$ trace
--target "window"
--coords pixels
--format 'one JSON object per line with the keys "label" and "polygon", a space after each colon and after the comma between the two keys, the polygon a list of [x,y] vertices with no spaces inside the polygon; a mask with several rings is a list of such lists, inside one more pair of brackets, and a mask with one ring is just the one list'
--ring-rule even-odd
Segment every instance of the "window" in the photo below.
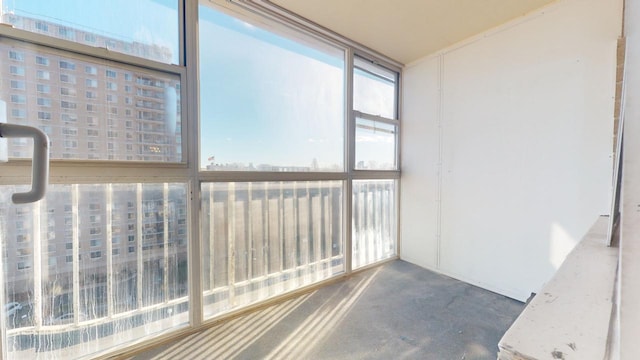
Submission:
{"label": "window", "polygon": [[66,27],[60,26],[58,29],[58,36],[61,38],[69,40],[75,40],[75,31],[72,29]]}
{"label": "window", "polygon": [[44,80],[48,80],[50,79],[50,75],[49,71],[39,70],[37,70],[36,73],[36,78],[39,79]]}
{"label": "window", "polygon": [[47,121],[51,120],[51,112],[39,111],[38,114],[38,119],[43,120],[47,120]]}
{"label": "window", "polygon": [[[6,250],[5,267],[16,271],[0,274],[6,302],[32,302],[32,315],[5,332],[4,358],[14,360],[45,355],[52,358],[109,356],[108,351],[152,339],[157,335],[219,317],[252,304],[396,255],[398,171],[397,153],[400,122],[396,115],[398,68],[383,61],[369,61],[350,45],[302,31],[294,24],[283,24],[246,10],[256,4],[249,2],[154,0],[137,0],[129,12],[106,3],[60,0],[43,15],[41,2],[4,1],[2,11],[18,19],[0,40],[0,53],[7,53],[0,90],[6,96],[9,122],[36,126],[49,134],[53,180],[44,199],[35,204],[12,206],[8,195],[29,188],[23,182],[33,145],[26,139],[8,140],[10,158],[0,188],[0,221],[7,239],[22,239]],[[184,98],[183,81],[199,81],[199,109]],[[200,46],[184,49],[184,41],[195,34],[188,25],[198,24]],[[47,321],[67,314],[84,314],[58,325]],[[200,55],[200,69],[191,69],[184,59]],[[201,138],[186,129],[187,125],[200,128]],[[195,13],[193,6],[200,6],[199,19],[190,19]],[[202,257],[191,264],[190,252]],[[89,21],[97,13],[104,21]]]}
{"label": "window", "polygon": [[75,102],[65,101],[61,101],[60,103],[60,107],[64,109],[75,109],[77,108],[77,104]]}
{"label": "window", "polygon": [[97,41],[97,37],[95,34],[89,33],[85,33],[85,34],[84,38],[85,42],[92,43],[96,43]]}
{"label": "window", "polygon": [[43,32],[48,32],[49,30],[49,25],[46,23],[41,21],[37,21],[35,25],[36,29],[37,30]]}
{"label": "window", "polygon": [[23,60],[24,62],[24,53],[19,51],[11,50],[7,53],[9,54],[9,59],[22,62]]}
{"label": "window", "polygon": [[36,84],[36,88],[37,92],[42,93],[50,93],[50,85],[44,84]]}
{"label": "window", "polygon": [[10,100],[12,103],[19,104],[25,104],[26,102],[26,96],[17,94],[18,95],[11,95]]}
{"label": "window", "polygon": [[60,94],[64,96],[76,96],[76,90],[73,88],[60,88]]}
{"label": "window", "polygon": [[24,67],[20,66],[15,66],[11,65],[10,68],[10,74],[18,76],[23,76],[25,75],[25,71]]}
{"label": "window", "polygon": [[73,62],[65,61],[59,61],[59,67],[60,69],[75,70],[75,65]]}
{"label": "window", "polygon": [[68,136],[77,136],[77,128],[71,127],[66,127],[62,129],[62,131],[63,135]]}
{"label": "window", "polygon": [[41,56],[36,56],[36,64],[44,66],[49,66],[49,60],[47,57]]}
{"label": "window", "polygon": [[[309,37],[302,43],[239,21],[201,5],[200,37],[219,45],[200,48],[200,78],[201,118],[206,120],[201,123],[200,164],[201,169],[217,171],[232,170],[281,172],[344,171],[344,50]],[[238,67],[237,62],[252,70],[250,76],[237,77]],[[219,83],[235,85],[230,87],[220,87]]]}
{"label": "window", "polygon": [[11,89],[18,90],[23,90],[25,89],[25,85],[24,81],[20,80],[11,80],[10,84],[11,88]]}
{"label": "window", "polygon": [[66,74],[60,74],[60,81],[64,83],[68,83],[75,84],[76,82],[76,78],[74,75]]}
{"label": "window", "polygon": [[[135,1],[135,7],[124,15],[119,7],[72,0],[62,0],[58,8],[52,10],[35,3],[12,2],[3,4],[3,13],[13,13],[13,18],[10,24],[19,29],[76,42],[89,46],[106,48],[110,50],[167,64],[179,64],[180,45],[179,40],[179,13],[177,0],[162,2],[151,0]],[[31,20],[45,15],[48,22],[39,21],[43,26],[49,27],[49,31],[45,31],[37,26],[29,26],[30,22],[22,19]],[[141,32],[144,28],[144,35],[134,35],[136,31]],[[105,19],[116,19],[119,21],[105,21]],[[90,17],[86,14],[100,14]],[[122,41],[118,39],[128,39],[128,41]],[[74,11],[68,11],[72,6]]]}
{"label": "window", "polygon": [[355,58],[354,77],[354,114],[356,131],[355,168],[359,170],[397,170],[397,143],[399,122],[396,118],[396,82],[397,74],[362,58]]}
{"label": "window", "polygon": [[76,122],[77,120],[77,116],[74,114],[61,114],[61,120],[63,123]]}
{"label": "window", "polygon": [[51,99],[47,98],[37,98],[37,105],[43,107],[51,107]]}
{"label": "window", "polygon": [[11,111],[11,115],[13,118],[17,118],[21,119],[26,118],[26,110],[24,109],[12,109]]}

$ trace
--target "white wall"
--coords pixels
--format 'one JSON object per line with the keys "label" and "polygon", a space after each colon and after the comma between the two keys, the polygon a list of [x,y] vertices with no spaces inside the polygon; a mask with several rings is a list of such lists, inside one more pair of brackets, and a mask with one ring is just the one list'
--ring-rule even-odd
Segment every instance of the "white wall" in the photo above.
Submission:
{"label": "white wall", "polygon": [[600,215],[609,213],[612,164],[611,160],[615,82],[616,41],[620,33],[622,0],[565,0],[407,66],[403,76],[402,151],[401,258],[521,300],[536,292],[548,280],[570,251]]}
{"label": "white wall", "polygon": [[640,87],[640,0],[626,0],[625,13],[626,59],[624,81],[625,85],[624,114],[624,147],[621,209],[620,258],[618,279],[617,322],[614,334],[619,336],[612,338],[613,355],[611,359],[631,360],[640,359],[640,347],[638,343],[638,334],[640,334],[640,214],[638,210],[640,202],[640,163],[638,159],[640,152]]}

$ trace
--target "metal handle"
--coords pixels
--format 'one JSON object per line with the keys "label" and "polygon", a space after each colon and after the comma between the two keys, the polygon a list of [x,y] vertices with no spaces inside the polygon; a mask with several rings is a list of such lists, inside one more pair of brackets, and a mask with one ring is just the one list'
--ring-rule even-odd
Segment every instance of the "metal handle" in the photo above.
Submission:
{"label": "metal handle", "polygon": [[47,135],[38,128],[16,124],[0,123],[0,137],[9,138],[18,138],[29,137],[33,139],[32,181],[30,191],[22,193],[15,193],[11,196],[14,204],[21,204],[39,201],[45,196],[49,175],[49,140]]}

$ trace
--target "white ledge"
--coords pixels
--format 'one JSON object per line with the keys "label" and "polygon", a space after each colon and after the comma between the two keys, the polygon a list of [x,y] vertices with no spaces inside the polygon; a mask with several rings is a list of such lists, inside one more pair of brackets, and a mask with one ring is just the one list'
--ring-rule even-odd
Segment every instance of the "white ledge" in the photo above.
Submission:
{"label": "white ledge", "polygon": [[569,255],[554,276],[532,300],[504,335],[499,344],[498,360],[524,360],[541,359],[585,360],[594,359],[601,360],[605,358],[610,321],[612,312],[614,291],[618,260],[618,249],[605,246],[608,217],[601,216],[585,236]]}

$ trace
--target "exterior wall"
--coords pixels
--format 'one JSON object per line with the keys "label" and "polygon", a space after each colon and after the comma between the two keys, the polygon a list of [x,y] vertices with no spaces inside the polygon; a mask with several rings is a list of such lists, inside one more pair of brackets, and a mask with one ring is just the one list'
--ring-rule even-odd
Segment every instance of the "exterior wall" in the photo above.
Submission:
{"label": "exterior wall", "polygon": [[403,136],[401,258],[523,301],[538,290],[554,273],[568,254],[599,216],[610,211],[613,121],[616,72],[616,42],[621,30],[622,0],[565,0],[409,65],[404,73]]}

